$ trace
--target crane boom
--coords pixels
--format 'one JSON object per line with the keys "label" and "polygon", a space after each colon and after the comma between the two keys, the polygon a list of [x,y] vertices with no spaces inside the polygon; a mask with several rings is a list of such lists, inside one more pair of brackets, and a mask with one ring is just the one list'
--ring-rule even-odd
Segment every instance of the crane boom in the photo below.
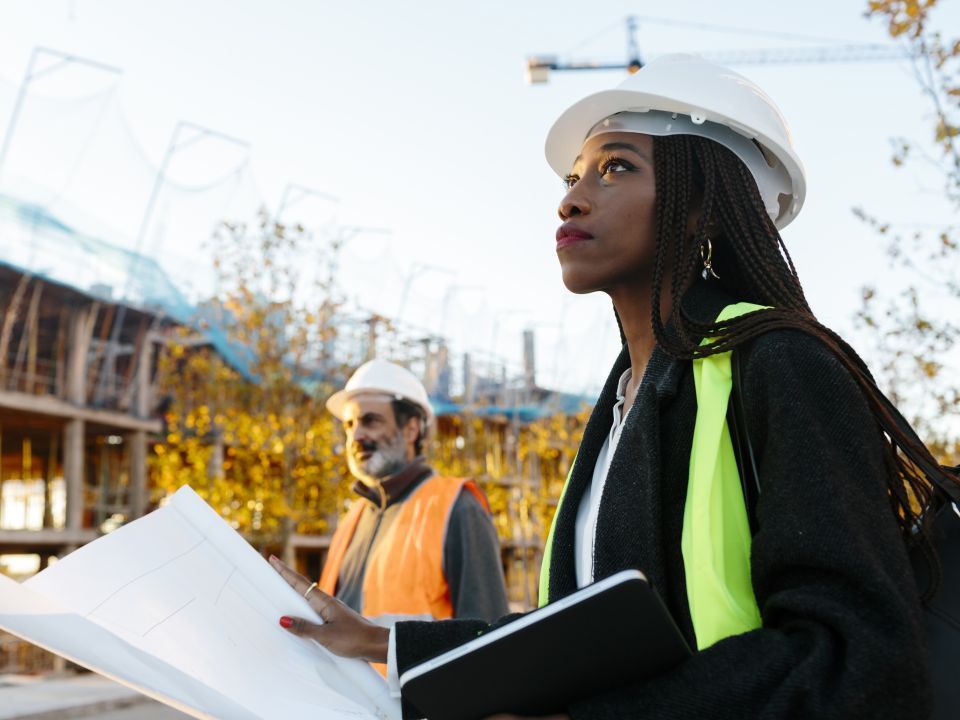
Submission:
{"label": "crane boom", "polygon": [[[886,44],[835,44],[835,45],[758,49],[700,53],[705,59],[728,65],[757,64],[799,64],[896,61],[910,58],[909,52],[903,47]],[[643,66],[636,39],[637,19],[629,15],[626,20],[628,58],[626,62],[562,62],[555,56],[532,56],[527,58],[525,75],[528,84],[538,84],[547,82],[550,71],[576,71],[621,69],[633,73]]]}

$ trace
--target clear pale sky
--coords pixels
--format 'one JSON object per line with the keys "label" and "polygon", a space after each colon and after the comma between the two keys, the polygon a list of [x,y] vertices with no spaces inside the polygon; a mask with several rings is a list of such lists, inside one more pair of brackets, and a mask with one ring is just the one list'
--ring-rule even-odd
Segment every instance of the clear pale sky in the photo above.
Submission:
{"label": "clear pale sky", "polygon": [[[517,361],[522,327],[536,329],[540,384],[581,392],[595,392],[619,348],[607,298],[572,296],[562,288],[553,247],[561,185],[543,160],[543,137],[558,113],[585,94],[618,83],[618,71],[553,75],[548,85],[525,86],[521,66],[526,55],[556,53],[565,59],[623,61],[627,49],[622,20],[627,14],[752,29],[757,33],[717,32],[641,20],[638,43],[646,60],[663,53],[794,47],[815,44],[888,42],[883,24],[863,18],[864,2],[773,3],[750,0],[713,3],[676,0],[667,6],[642,2],[454,1],[336,3],[304,0],[164,0],[0,0],[0,137],[7,127],[16,89],[35,45],[73,53],[124,69],[113,108],[103,121],[115,150],[77,147],[78,160],[48,171],[64,178],[80,163],[88,174],[101,168],[97,182],[63,182],[64,194],[127,242],[134,237],[149,188],[177,120],[190,120],[252,143],[249,153],[210,147],[170,168],[178,183],[199,186],[221,176],[242,157],[249,161],[229,212],[252,214],[259,202],[275,209],[287,183],[299,183],[340,198],[338,204],[307,198],[289,209],[292,220],[299,215],[389,231],[361,233],[346,245],[341,263],[344,286],[357,305],[395,316],[405,280],[418,262],[450,269],[419,274],[404,308],[404,321],[451,336],[454,351],[496,352]],[[928,138],[929,114],[905,62],[732,66],[767,90],[785,112],[807,170],[809,191],[802,214],[784,233],[814,309],[827,324],[848,334],[863,283],[897,284],[887,267],[880,242],[850,211],[856,205],[895,221],[935,223],[948,216],[936,200],[936,181],[918,168],[896,171],[890,163],[891,137]],[[34,169],[50,128],[37,121],[18,125],[5,174]],[[145,247],[196,292],[187,261],[198,238],[168,242],[153,228]],[[935,17],[940,28],[960,28],[958,4],[946,0]],[[155,219],[160,227],[175,200],[168,198]],[[445,297],[452,301],[445,319],[440,307]]]}

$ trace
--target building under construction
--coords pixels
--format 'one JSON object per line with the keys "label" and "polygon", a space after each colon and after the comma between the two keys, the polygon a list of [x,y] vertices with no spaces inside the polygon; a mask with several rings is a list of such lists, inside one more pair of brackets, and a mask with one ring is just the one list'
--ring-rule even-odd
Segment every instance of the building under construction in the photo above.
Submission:
{"label": "building under construction", "polygon": [[[160,168],[153,167],[134,143],[115,88],[77,99],[40,98],[30,94],[33,83],[66,67],[117,77],[119,69],[40,47],[33,54],[0,149],[0,573],[26,579],[61,556],[143,514],[162,493],[151,480],[149,459],[168,445],[172,399],[160,385],[162,360],[174,342],[212,353],[253,382],[256,378],[243,371],[245,353],[217,321],[223,309],[214,298],[213,264],[204,244],[225,218],[247,217],[263,201],[247,168],[248,143],[190,123],[178,122]],[[453,352],[445,337],[400,322],[414,277],[443,270],[419,263],[407,272],[395,319],[355,310],[322,321],[336,326],[335,339],[323,339],[316,375],[333,384],[346,380],[330,368],[351,368],[378,354],[404,364],[424,380],[439,419],[428,453],[438,471],[475,477],[491,496],[511,601],[518,610],[534,605],[543,534],[573,454],[582,398],[545,391],[536,384],[533,332],[524,333],[524,367],[510,369],[496,354],[496,319],[487,357]],[[212,184],[179,185],[167,167],[173,155],[202,141],[231,147],[240,163]],[[314,522],[284,538],[302,572],[317,576],[325,557],[331,528],[337,515],[331,503],[328,522]],[[0,671],[45,669],[51,658],[0,636]],[[376,228],[331,226],[326,267],[332,289],[343,244],[358,233],[385,232]],[[264,225],[281,223],[283,209],[310,196],[329,204],[330,196],[290,184],[274,214],[260,213]],[[323,494],[341,480],[330,468],[313,469]],[[207,475],[225,467],[228,448],[219,437],[209,438],[219,452]],[[248,539],[264,550],[274,540],[248,533]],[[548,417],[564,426],[556,438],[544,423]],[[454,291],[464,286],[450,286],[443,304],[446,309]]]}
{"label": "building under construction", "polygon": [[[156,347],[169,323],[157,314],[104,301],[65,285],[0,264],[0,485],[0,571],[15,577],[28,577],[51,561],[142,514],[147,507],[147,455],[149,439],[160,431],[152,383]],[[27,645],[6,639],[1,643],[0,668],[21,671],[50,669],[55,661]]]}
{"label": "building under construction", "polygon": [[[166,441],[163,413],[169,400],[158,387],[158,364],[175,336],[182,343],[186,328],[190,347],[205,347],[235,366],[237,350],[217,328],[191,329],[198,310],[185,302],[155,263],[64,227],[44,209],[0,196],[0,219],[30,220],[32,244],[39,257],[75,257],[68,263],[28,269],[7,259],[15,252],[6,246],[0,269],[0,572],[22,579],[44,568],[49,562],[143,514],[152,500],[147,458],[153,448]],[[338,354],[351,364],[386,350],[424,377],[439,418],[429,453],[438,470],[474,477],[486,488],[494,508],[511,602],[518,610],[534,605],[543,535],[572,456],[580,397],[547,392],[536,385],[532,334],[524,336],[525,368],[509,377],[501,364],[498,376],[463,355],[456,370],[444,340],[434,337],[401,338],[398,333],[376,335],[371,319],[344,319]],[[48,669],[55,661],[25,644],[0,637],[0,672]],[[291,540],[296,562],[305,573],[318,575],[329,544],[329,534],[295,533]],[[103,277],[121,277],[135,266],[135,282],[127,284],[119,301]],[[565,424],[564,438],[550,437],[550,429],[536,423],[556,416]]]}
{"label": "building under construction", "polygon": [[157,314],[100,300],[62,284],[28,274],[7,265],[0,265],[0,453],[0,549],[8,572],[22,573],[32,568],[10,556],[34,555],[40,565],[95,538],[99,534],[142,514],[147,502],[146,460],[148,435],[160,432],[152,383],[156,343],[161,342],[166,321]]}

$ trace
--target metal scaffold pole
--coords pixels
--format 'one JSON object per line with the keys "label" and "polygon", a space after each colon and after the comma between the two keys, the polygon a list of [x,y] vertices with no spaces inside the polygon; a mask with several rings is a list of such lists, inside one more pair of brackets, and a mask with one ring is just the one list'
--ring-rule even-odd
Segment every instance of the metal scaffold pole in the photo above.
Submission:
{"label": "metal scaffold pole", "polygon": [[[107,384],[112,378],[117,345],[125,318],[127,297],[141,257],[141,251],[157,200],[164,184],[169,165],[175,153],[208,138],[218,139],[245,149],[249,148],[248,142],[187,121],[178,121],[159,168],[137,233],[123,292],[118,299],[120,303],[113,323],[95,396],[97,402],[101,401],[106,391]],[[183,131],[193,131],[193,135],[181,141],[180,136]]]}
{"label": "metal scaffold pole", "polygon": [[[4,166],[31,83],[40,78],[54,73],[64,67],[71,64],[80,64],[98,70],[119,75],[123,73],[123,70],[106,64],[43,47],[35,47],[32,52],[30,59],[17,95],[8,125],[0,150],[0,178],[2,178]],[[39,69],[35,69],[42,54],[52,56],[57,59],[54,63]]]}

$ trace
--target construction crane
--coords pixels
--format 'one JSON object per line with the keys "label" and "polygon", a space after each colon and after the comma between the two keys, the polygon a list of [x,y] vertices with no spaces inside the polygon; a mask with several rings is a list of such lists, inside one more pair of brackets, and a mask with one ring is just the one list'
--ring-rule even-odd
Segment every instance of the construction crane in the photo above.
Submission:
{"label": "construction crane", "polygon": [[[698,53],[707,60],[727,65],[758,64],[794,64],[889,61],[906,59],[910,56],[903,48],[886,44],[837,44],[833,45]],[[638,22],[636,16],[628,16],[626,20],[627,42],[627,60],[623,62],[562,62],[555,56],[531,56],[526,59],[525,79],[528,84],[540,84],[548,82],[550,71],[625,70],[633,74],[643,67],[644,63],[641,57],[636,37]],[[695,26],[710,29],[708,25],[690,23]],[[685,24],[678,21],[672,24]]]}

